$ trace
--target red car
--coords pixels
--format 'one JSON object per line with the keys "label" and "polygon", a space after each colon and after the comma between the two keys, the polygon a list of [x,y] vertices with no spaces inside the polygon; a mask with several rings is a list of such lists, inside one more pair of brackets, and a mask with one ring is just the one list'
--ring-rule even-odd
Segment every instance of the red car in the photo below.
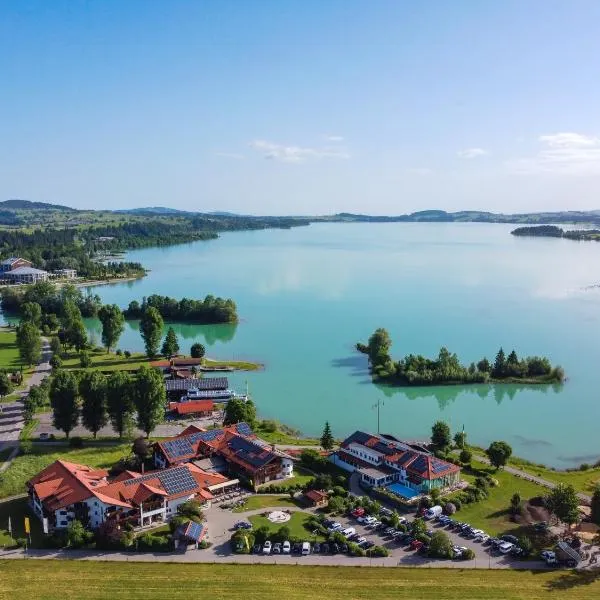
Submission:
{"label": "red car", "polygon": [[356,518],[363,516],[365,513],[365,512],[364,508],[360,507],[355,509],[351,512],[351,515]]}
{"label": "red car", "polygon": [[409,548],[412,550],[416,550],[418,551],[423,545],[423,543],[422,542],[418,540],[414,540],[410,545]]}

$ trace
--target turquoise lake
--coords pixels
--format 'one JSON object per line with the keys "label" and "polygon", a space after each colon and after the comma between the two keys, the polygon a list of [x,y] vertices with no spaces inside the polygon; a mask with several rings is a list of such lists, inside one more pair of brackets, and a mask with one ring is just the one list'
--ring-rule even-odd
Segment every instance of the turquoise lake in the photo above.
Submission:
{"label": "turquoise lake", "polygon": [[[261,417],[275,418],[310,435],[318,435],[327,419],[338,437],[357,429],[377,430],[376,401],[381,400],[381,431],[412,439],[429,437],[432,422],[444,418],[455,431],[464,426],[471,442],[484,446],[496,438],[508,441],[519,456],[563,468],[597,460],[600,455],[598,430],[600,375],[600,289],[592,287],[600,282],[600,244],[556,239],[514,238],[511,224],[401,224],[318,224],[294,229],[228,233],[213,241],[130,252],[127,259],[141,262],[152,271],[141,281],[93,288],[105,301],[125,307],[131,300],[155,293],[177,297],[203,298],[208,293],[235,299],[241,320],[237,326],[204,326],[174,325],[184,353],[195,340],[205,344],[210,357],[255,360],[266,364],[264,372],[232,375],[232,386],[243,392],[247,380]],[[409,352],[435,355],[443,344],[467,363],[487,355],[492,361],[500,345],[521,355],[542,354],[564,367],[569,378],[564,386],[525,387],[513,385],[387,389],[373,385],[370,379],[365,358],[354,351],[356,341],[365,341],[376,327],[387,327],[394,342],[391,353],[397,358]],[[118,346],[137,351],[143,348],[136,324],[130,323]],[[96,340],[100,341],[99,328],[91,324]]]}

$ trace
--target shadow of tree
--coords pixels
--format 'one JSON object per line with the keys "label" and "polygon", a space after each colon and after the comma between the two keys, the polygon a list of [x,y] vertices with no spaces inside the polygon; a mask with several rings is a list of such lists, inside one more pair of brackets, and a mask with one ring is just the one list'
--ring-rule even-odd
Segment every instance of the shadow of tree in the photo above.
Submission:
{"label": "shadow of tree", "polygon": [[566,590],[585,585],[590,585],[596,582],[600,581],[600,568],[597,568],[589,570],[571,571],[563,574],[547,583],[547,588],[552,591]]}

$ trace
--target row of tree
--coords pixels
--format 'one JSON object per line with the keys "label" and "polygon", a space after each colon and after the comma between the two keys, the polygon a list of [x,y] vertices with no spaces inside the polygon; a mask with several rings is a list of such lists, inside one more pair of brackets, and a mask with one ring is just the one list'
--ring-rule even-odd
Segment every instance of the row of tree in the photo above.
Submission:
{"label": "row of tree", "polygon": [[504,350],[500,347],[493,364],[484,356],[477,364],[471,363],[468,367],[462,364],[455,353],[450,353],[444,346],[440,349],[437,359],[430,359],[421,355],[410,354],[398,361],[394,362],[389,354],[392,342],[388,332],[380,327],[370,337],[367,344],[357,343],[357,350],[368,355],[371,372],[376,379],[402,385],[429,385],[471,383],[485,383],[509,379],[514,380],[525,380],[533,382],[562,382],[565,376],[562,367],[553,367],[547,358],[535,356],[520,359],[514,350],[506,357]]}
{"label": "row of tree", "polygon": [[134,424],[148,436],[164,418],[167,398],[163,378],[157,370],[142,365],[134,376],[118,371],[106,376],[97,371],[74,372],[59,370],[53,375],[48,391],[48,398],[51,407],[54,427],[64,432],[67,437],[78,424],[81,417],[81,424],[96,437],[98,431],[109,423],[120,437],[130,432]]}

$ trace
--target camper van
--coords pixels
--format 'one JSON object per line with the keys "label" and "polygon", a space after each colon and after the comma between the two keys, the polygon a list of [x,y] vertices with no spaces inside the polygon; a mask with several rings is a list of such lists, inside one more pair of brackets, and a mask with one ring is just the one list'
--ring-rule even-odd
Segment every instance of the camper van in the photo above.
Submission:
{"label": "camper van", "polygon": [[437,505],[425,511],[424,515],[423,515],[426,520],[436,519],[435,518],[442,514],[443,510],[441,506]]}
{"label": "camper van", "polygon": [[306,541],[302,543],[301,554],[303,556],[309,555],[310,553],[310,543]]}

